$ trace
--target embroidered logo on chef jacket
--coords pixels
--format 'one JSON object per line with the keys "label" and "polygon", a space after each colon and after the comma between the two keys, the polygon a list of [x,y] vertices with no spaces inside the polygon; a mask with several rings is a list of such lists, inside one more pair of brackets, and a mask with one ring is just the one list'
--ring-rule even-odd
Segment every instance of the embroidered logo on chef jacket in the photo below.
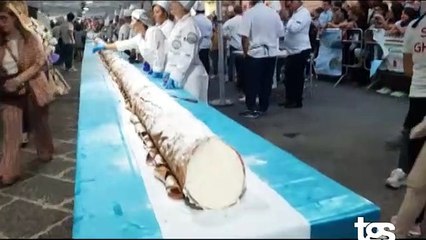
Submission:
{"label": "embroidered logo on chef jacket", "polygon": [[197,43],[198,39],[198,38],[197,34],[196,34],[192,32],[190,32],[185,39],[188,43],[193,44]]}
{"label": "embroidered logo on chef jacket", "polygon": [[177,40],[174,40],[172,43],[173,48],[177,50],[178,49],[180,49],[182,45],[181,41]]}

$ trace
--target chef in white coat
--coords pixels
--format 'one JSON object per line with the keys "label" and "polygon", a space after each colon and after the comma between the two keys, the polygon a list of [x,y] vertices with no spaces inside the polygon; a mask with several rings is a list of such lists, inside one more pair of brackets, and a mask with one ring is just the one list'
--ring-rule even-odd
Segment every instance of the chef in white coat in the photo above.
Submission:
{"label": "chef in white coat", "polygon": [[156,39],[156,42],[161,41],[159,44],[159,48],[157,52],[158,61],[153,67],[153,77],[158,78],[163,78],[166,63],[168,50],[167,49],[168,44],[167,43],[167,38],[169,37],[174,26],[174,22],[169,19],[170,9],[170,1],[154,1],[152,6],[153,18],[155,23],[155,27],[160,29],[163,34],[164,35]]}
{"label": "chef in white coat", "polygon": [[169,19],[170,9],[170,1],[153,1],[153,16],[155,23],[155,25],[159,27],[162,31],[166,38],[166,39],[169,37],[174,26],[174,22]]}
{"label": "chef in white coat", "polygon": [[172,31],[168,41],[170,45],[167,58],[166,71],[168,73],[165,78],[165,85],[166,89],[183,88],[186,90],[199,100],[207,102],[208,98],[208,76],[206,71],[198,56],[200,39],[201,35],[193,19],[190,14],[190,10],[195,3],[195,1],[171,1],[171,12],[174,16],[176,20],[175,26]]}
{"label": "chef in white coat", "polygon": [[[110,44],[106,44],[102,42],[98,42],[93,49],[94,53],[105,49],[112,50],[123,51],[133,49],[137,49],[145,60],[144,67],[144,71],[150,73],[154,71],[158,74],[164,71],[165,65],[165,61],[164,57],[166,53],[164,51],[166,42],[165,37],[160,28],[154,27],[152,22],[146,11],[142,9],[137,9],[132,12],[132,19],[131,26],[135,33],[137,33],[136,36],[128,40],[119,41]],[[152,65],[154,69],[150,69]]]}

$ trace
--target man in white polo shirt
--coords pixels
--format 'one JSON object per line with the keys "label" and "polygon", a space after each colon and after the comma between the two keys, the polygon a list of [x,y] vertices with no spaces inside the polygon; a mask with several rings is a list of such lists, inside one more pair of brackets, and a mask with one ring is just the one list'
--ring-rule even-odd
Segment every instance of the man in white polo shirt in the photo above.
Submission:
{"label": "man in white polo shirt", "polygon": [[409,175],[407,181],[407,191],[405,197],[398,214],[392,221],[396,228],[395,232],[397,238],[405,238],[408,234],[421,236],[421,223],[423,219],[417,216],[423,214],[426,203],[426,183],[424,157],[425,153],[420,157],[420,153],[425,144],[426,136],[423,135],[418,138],[412,136],[416,130],[412,131],[417,126],[424,121],[426,114],[426,12],[426,2],[422,2],[421,8],[423,13],[420,18],[410,23],[405,32],[403,49],[404,53],[404,72],[412,78],[409,97],[410,101],[409,110],[403,127],[411,132],[411,138],[408,144],[408,159],[410,167],[407,172]]}
{"label": "man in white polo shirt", "polygon": [[[279,38],[284,36],[284,29],[279,15],[275,10],[265,5],[263,1],[257,1],[251,1],[252,7],[244,13],[239,31],[239,33],[242,37],[242,46],[244,54],[244,69],[245,73],[244,77],[245,85],[246,103],[247,111],[240,113],[241,116],[253,119],[260,117],[268,111],[276,59],[279,52],[278,43]],[[256,98],[259,97],[259,106],[256,106]]]}
{"label": "man in white polo shirt", "polygon": [[289,108],[302,108],[302,104],[305,76],[305,68],[311,51],[311,47],[309,35],[309,31],[312,19],[309,10],[303,6],[303,1],[299,0],[290,0],[286,2],[286,8],[292,13],[290,18],[289,12],[284,11],[282,18],[288,21],[285,28],[284,44],[284,48],[288,51],[289,55],[286,62],[285,71],[286,101],[279,105]]}

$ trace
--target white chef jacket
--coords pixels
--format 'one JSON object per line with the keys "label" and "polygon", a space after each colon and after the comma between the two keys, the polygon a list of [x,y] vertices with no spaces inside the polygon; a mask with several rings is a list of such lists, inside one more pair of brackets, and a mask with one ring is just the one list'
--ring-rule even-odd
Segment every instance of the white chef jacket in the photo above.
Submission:
{"label": "white chef jacket", "polygon": [[297,54],[303,51],[311,48],[310,40],[309,35],[309,31],[312,19],[309,10],[303,6],[300,6],[297,10],[292,16],[289,20],[286,25],[285,30],[284,48],[288,51],[289,55]]}
{"label": "white chef jacket", "polygon": [[158,25],[162,31],[166,38],[168,38],[169,37],[174,26],[174,22],[168,19],[165,21],[160,25]]}
{"label": "white chef jacket", "polygon": [[260,2],[245,12],[242,18],[241,25],[238,34],[249,38],[249,48],[248,55],[255,58],[276,57],[279,53],[279,38],[284,36],[284,28],[279,15],[275,10],[267,6],[262,2]]}
{"label": "white chef jacket", "polygon": [[225,36],[230,38],[229,44],[233,47],[240,50],[242,49],[241,37],[238,33],[242,20],[242,15],[237,15],[225,22],[223,26],[223,31]]}
{"label": "white chef jacket", "polygon": [[421,20],[421,21],[417,27],[413,29],[412,26],[415,21],[412,21],[406,29],[404,37],[403,52],[408,54],[412,54],[413,66],[413,74],[411,83],[410,92],[409,96],[413,98],[426,98],[426,17]]}
{"label": "white chef jacket", "polygon": [[198,14],[193,17],[193,19],[201,34],[200,45],[200,49],[210,49],[212,45],[213,25],[211,21],[203,14]]}
{"label": "white chef jacket", "polygon": [[145,61],[149,63],[152,68],[154,72],[163,72],[165,67],[166,52],[165,51],[165,43],[166,45],[165,37],[160,28],[153,26],[155,27],[149,27],[146,32],[144,39],[141,34],[138,34],[134,37],[128,40],[118,41],[114,43],[118,51],[123,51],[127,50],[136,49],[141,54]]}
{"label": "white chef jacket", "polygon": [[170,79],[174,80],[177,84],[181,86],[199,100],[202,101],[207,102],[208,90],[208,80],[209,78],[205,69],[198,55],[199,49],[199,41],[201,34],[194,20],[189,13],[177,21],[167,41],[169,43],[166,68],[166,72],[170,74]]}
{"label": "white chef jacket", "polygon": [[120,27],[119,31],[118,40],[120,41],[124,40],[128,40],[129,38],[130,30],[131,28],[129,23],[125,23]]}

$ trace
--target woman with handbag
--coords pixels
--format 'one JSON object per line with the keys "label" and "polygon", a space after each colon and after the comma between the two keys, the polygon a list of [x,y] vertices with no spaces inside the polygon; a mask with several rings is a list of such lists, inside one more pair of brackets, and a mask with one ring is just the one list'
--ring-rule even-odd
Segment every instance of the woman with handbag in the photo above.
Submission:
{"label": "woman with handbag", "polygon": [[48,123],[48,104],[52,101],[54,97],[50,90],[45,74],[42,69],[46,62],[45,56],[41,39],[30,27],[31,22],[28,16],[27,7],[25,1],[0,1],[0,8],[0,110],[3,129],[3,154],[0,163],[0,185],[10,185],[16,182],[21,176],[21,166],[19,156],[20,146],[22,139],[22,128],[23,110],[26,104],[28,104],[30,117],[33,120],[35,133],[35,142],[39,160],[46,162],[52,160],[53,150],[53,142]]}

